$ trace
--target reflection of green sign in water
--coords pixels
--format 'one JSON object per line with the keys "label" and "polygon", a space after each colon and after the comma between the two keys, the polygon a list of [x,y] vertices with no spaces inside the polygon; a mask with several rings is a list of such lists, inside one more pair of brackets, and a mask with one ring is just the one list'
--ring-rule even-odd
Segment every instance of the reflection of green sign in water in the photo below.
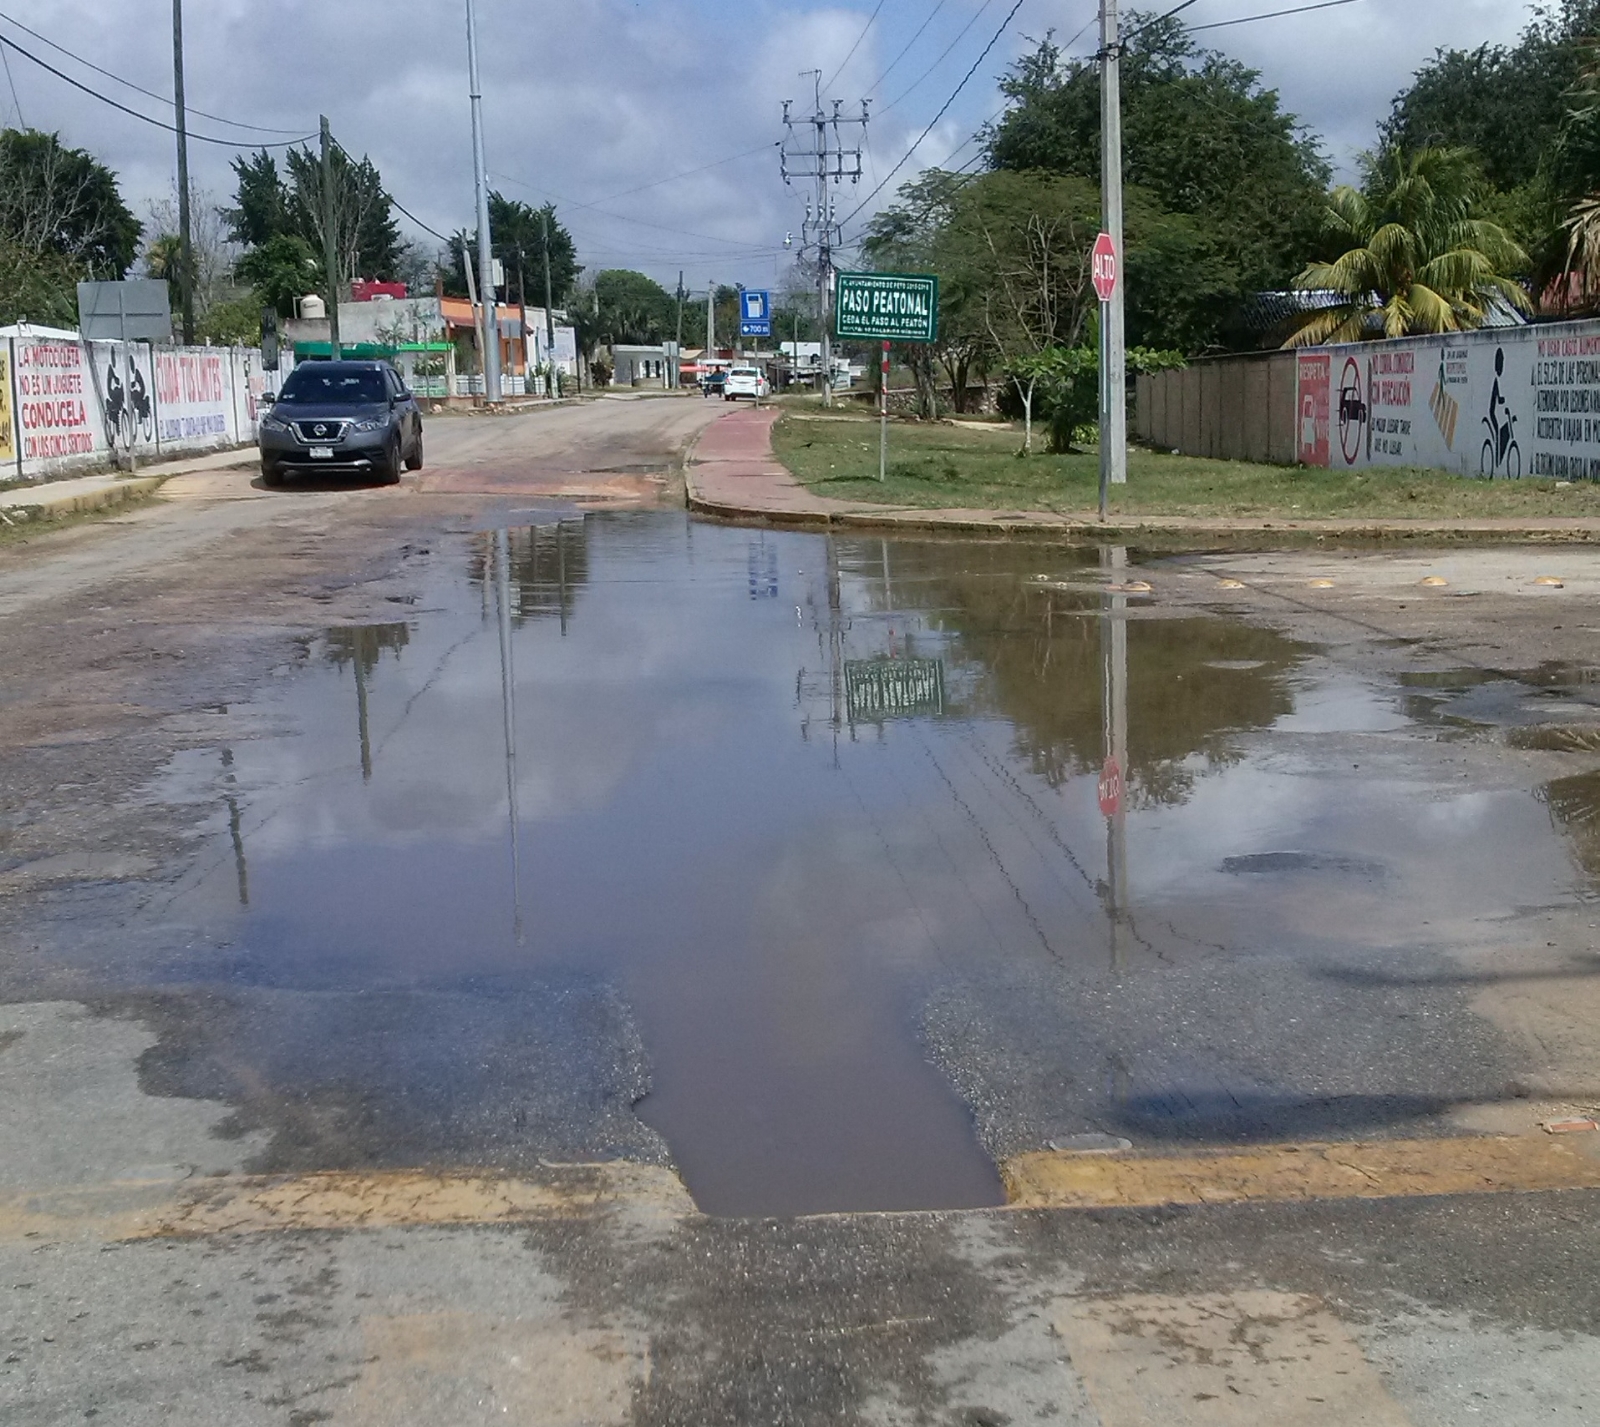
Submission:
{"label": "reflection of green sign in water", "polygon": [[878,659],[867,661],[846,661],[845,676],[848,713],[851,721],[875,721],[889,717],[931,713],[942,714],[944,710],[943,662],[936,659]]}
{"label": "reflection of green sign in water", "polygon": [[836,313],[836,335],[843,339],[933,342],[938,330],[938,277],[930,275],[883,273],[840,273],[837,278]]}

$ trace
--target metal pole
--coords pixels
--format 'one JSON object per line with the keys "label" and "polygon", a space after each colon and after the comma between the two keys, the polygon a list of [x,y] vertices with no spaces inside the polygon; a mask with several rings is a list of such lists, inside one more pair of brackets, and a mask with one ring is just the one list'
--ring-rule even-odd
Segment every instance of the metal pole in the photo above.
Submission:
{"label": "metal pole", "polygon": [[180,302],[182,339],[185,345],[194,345],[193,259],[187,145],[182,0],[173,0],[174,81],[180,250]]}
{"label": "metal pole", "polygon": [[554,346],[553,293],[551,273],[549,211],[547,207],[541,210],[542,226],[545,303],[550,390],[548,394],[553,398],[558,395],[558,379]]}
{"label": "metal pole", "polygon": [[706,350],[701,364],[708,367],[706,375],[709,376],[709,364],[715,356],[715,315],[714,311],[716,288],[716,283],[708,278],[708,298],[706,340]]}
{"label": "metal pole", "polygon": [[888,427],[887,423],[888,405],[888,386],[890,367],[890,341],[883,341],[880,371],[880,469],[879,476],[880,482],[886,481],[886,472],[888,441]]}
{"label": "metal pole", "polygon": [[1101,515],[1106,515],[1106,486],[1126,484],[1127,476],[1122,147],[1120,89],[1120,32],[1117,0],[1101,0],[1102,120],[1102,196],[1104,227],[1113,242],[1117,265],[1116,284],[1110,301],[1101,306],[1102,330]]}
{"label": "metal pole", "polygon": [[327,302],[330,327],[330,355],[335,362],[341,358],[339,319],[339,271],[337,209],[332,163],[332,144],[330,122],[325,114],[320,121],[322,181],[324,260],[327,284]]}
{"label": "metal pole", "polygon": [[508,797],[508,811],[515,939],[520,946],[524,939],[520,891],[519,820],[516,756],[515,676],[510,605],[510,556],[508,531],[502,527],[495,531],[494,556],[499,642],[502,682],[502,701]]}
{"label": "metal pole", "polygon": [[[1106,597],[1107,612],[1103,619],[1103,711],[1106,753],[1118,771],[1122,789],[1114,811],[1107,818],[1107,893],[1111,967],[1117,971],[1125,964],[1130,920],[1126,826],[1128,774],[1127,665],[1127,597],[1113,592]],[[1102,566],[1107,569],[1114,587],[1121,587],[1126,577],[1126,547],[1102,549]]]}
{"label": "metal pole", "polygon": [[137,416],[131,409],[132,378],[132,365],[126,331],[125,290],[119,282],[117,289],[118,299],[119,334],[122,350],[124,373],[125,408],[130,416],[127,449],[130,474],[136,473],[137,467],[134,446],[137,434]]}
{"label": "metal pole", "polygon": [[487,177],[482,118],[482,100],[479,70],[474,0],[466,0],[469,75],[478,227],[479,284],[484,304],[484,328],[488,340],[484,354],[485,398],[489,403],[498,404],[501,400],[501,371],[499,333],[495,302],[492,247],[489,221]]}

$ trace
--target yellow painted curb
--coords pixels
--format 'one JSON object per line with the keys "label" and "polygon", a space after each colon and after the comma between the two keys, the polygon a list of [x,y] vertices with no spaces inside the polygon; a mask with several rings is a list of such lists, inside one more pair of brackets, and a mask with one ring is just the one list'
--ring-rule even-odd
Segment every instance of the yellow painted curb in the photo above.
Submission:
{"label": "yellow painted curb", "polygon": [[1174,1157],[1138,1155],[1114,1156],[1040,1152],[1021,1154],[1000,1165],[1009,1203],[1015,1208],[1097,1208],[1406,1197],[1600,1188],[1600,1160],[1569,1142],[1543,1137],[1468,1137],[1347,1143],[1283,1144]]}
{"label": "yellow painted curb", "polygon": [[276,1177],[230,1177],[159,1185],[131,1183],[35,1191],[0,1199],[0,1242],[39,1238],[130,1240],[314,1230],[344,1230],[463,1225],[508,1225],[588,1217],[622,1208],[678,1219],[697,1212],[678,1176],[663,1167],[616,1163],[552,1166],[533,1176],[454,1175],[404,1171],[320,1173]]}

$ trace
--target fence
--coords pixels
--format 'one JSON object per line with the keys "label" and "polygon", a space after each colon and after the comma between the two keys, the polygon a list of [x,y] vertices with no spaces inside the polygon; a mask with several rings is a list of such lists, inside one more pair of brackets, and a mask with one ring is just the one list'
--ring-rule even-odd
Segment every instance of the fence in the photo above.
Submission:
{"label": "fence", "polygon": [[1138,377],[1136,389],[1135,432],[1147,444],[1188,455],[1288,465],[1296,462],[1296,355],[1288,351],[1204,360],[1187,367]]}
{"label": "fence", "polygon": [[1430,467],[1480,477],[1600,480],[1600,322],[1590,320],[1455,333],[1215,360],[1139,379],[1135,429],[1149,444],[1190,454],[1347,469],[1389,466]]}
{"label": "fence", "polygon": [[234,348],[155,348],[143,345],[18,335],[0,340],[0,479],[46,480],[99,466],[129,453],[147,458],[170,453],[224,448],[255,440],[258,401],[267,384],[258,350]]}

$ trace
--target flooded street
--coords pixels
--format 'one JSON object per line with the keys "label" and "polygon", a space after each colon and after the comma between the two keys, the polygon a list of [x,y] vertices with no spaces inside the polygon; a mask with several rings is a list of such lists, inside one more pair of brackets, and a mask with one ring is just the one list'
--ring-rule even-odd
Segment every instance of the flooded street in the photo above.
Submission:
{"label": "flooded street", "polygon": [[[245,1008],[220,1046],[214,1028],[179,1054],[280,1103],[267,1168],[422,1162],[525,1167],[564,1143],[595,1150],[581,1115],[605,1115],[609,1152],[672,1162],[705,1212],[743,1215],[970,1207],[1002,1202],[996,1159],[1051,1144],[1206,1144],[1447,1130],[1452,1109],[1504,1100],[1515,1066],[1490,1025],[1470,1013],[1452,955],[1519,907],[1578,904],[1593,895],[1580,858],[1595,815],[1589,786],[1486,788],[1438,760],[1439,741],[1554,696],[1597,719],[1589,676],[1358,680],[1294,638],[1212,612],[1159,610],[1133,588],[1126,553],[744,532],[661,512],[582,516],[554,508],[441,540],[393,621],[327,629],[249,706],[217,711],[250,736],[178,756],[145,796],[191,804],[206,831],[194,867],[138,915],[163,981],[222,988]],[[517,1023],[546,1028],[558,1003],[561,1042],[605,1051],[601,1105],[553,1105]],[[1110,757],[1125,775],[1120,804],[1102,803]]]}
{"label": "flooded street", "polygon": [[1590,1421],[1600,1360],[1600,1150],[1600,703],[1594,655],[1600,556],[1576,549],[1158,551],[1036,542],[743,529],[690,519],[670,498],[684,446],[717,414],[697,401],[620,401],[432,426],[429,470],[383,493],[327,483],[266,493],[242,470],[176,478],[159,504],[17,547],[0,587],[0,1419],[360,1427],[419,1421],[561,1427],[1232,1423],[1429,1427]]}

